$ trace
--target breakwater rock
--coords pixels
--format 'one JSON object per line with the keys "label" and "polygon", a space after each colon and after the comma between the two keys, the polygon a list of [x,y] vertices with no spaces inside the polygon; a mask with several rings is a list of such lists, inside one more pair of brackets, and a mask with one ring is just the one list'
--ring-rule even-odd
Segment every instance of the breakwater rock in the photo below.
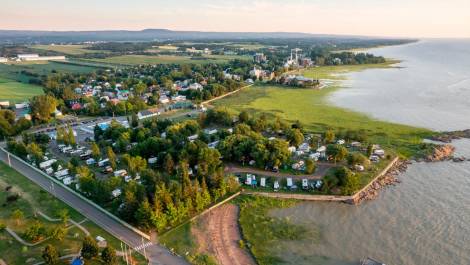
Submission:
{"label": "breakwater rock", "polygon": [[447,144],[443,144],[445,145],[437,145],[434,149],[432,153],[433,154],[428,155],[425,159],[426,162],[432,162],[445,161],[453,159],[453,155],[455,151],[455,147],[451,145]]}
{"label": "breakwater rock", "polygon": [[408,166],[412,162],[405,160],[399,160],[382,176],[378,178],[365,190],[359,193],[357,197],[351,203],[355,204],[359,204],[365,201],[372,200],[378,197],[380,190],[388,186],[393,185],[400,182],[398,175],[406,171]]}

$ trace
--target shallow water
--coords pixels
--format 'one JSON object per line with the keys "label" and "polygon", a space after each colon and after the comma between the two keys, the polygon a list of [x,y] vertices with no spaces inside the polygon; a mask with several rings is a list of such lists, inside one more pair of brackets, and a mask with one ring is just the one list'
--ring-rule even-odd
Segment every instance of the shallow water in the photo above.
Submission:
{"label": "shallow water", "polygon": [[[283,259],[292,264],[358,265],[359,259],[370,256],[390,265],[423,265],[470,264],[470,162],[457,163],[447,162],[437,163],[414,163],[399,177],[402,183],[382,191],[377,199],[358,206],[334,203],[319,203],[303,202],[292,208],[275,210],[270,214],[283,217],[288,217],[296,223],[321,232],[321,240],[317,243],[308,240],[285,243],[281,246]],[[363,112],[384,120],[392,121],[439,130],[470,129],[470,41],[424,41],[419,43],[395,47],[376,49],[374,53],[405,60],[401,65],[407,67],[402,69],[380,69],[351,74],[346,88],[334,94],[330,100],[341,106]],[[456,155],[470,157],[470,140],[458,140],[453,143],[457,148]]]}
{"label": "shallow water", "polygon": [[391,58],[402,60],[397,69],[372,69],[356,73],[348,74],[349,79],[345,84],[346,88],[333,93],[330,99],[336,105],[366,113],[379,119],[438,130],[454,130],[470,128],[470,40],[461,40],[457,41],[443,40],[435,41],[426,40],[406,45],[374,49],[369,52]]}

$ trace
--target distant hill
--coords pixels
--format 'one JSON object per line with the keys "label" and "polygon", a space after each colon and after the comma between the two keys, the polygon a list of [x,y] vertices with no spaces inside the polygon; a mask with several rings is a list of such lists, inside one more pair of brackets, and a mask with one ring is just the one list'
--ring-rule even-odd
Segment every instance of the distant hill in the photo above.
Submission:
{"label": "distant hill", "polygon": [[33,43],[38,42],[42,43],[63,42],[107,41],[153,41],[176,40],[217,40],[230,39],[234,40],[239,39],[298,39],[311,38],[350,39],[371,39],[370,37],[360,36],[353,36],[314,34],[290,32],[214,32],[192,31],[175,31],[164,29],[146,29],[140,31],[118,30],[92,31],[34,31],[12,30],[0,30],[0,43]]}

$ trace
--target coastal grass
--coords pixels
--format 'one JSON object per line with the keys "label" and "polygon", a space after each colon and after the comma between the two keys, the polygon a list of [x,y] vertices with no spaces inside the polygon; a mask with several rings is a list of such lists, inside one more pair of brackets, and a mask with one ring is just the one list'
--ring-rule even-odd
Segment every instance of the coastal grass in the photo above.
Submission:
{"label": "coastal grass", "polygon": [[282,258],[282,244],[294,241],[307,239],[317,241],[319,240],[319,233],[316,231],[310,231],[303,227],[298,225],[294,225],[288,218],[278,218],[270,216],[269,211],[273,209],[286,208],[294,206],[297,202],[293,200],[284,200],[255,196],[242,195],[233,200],[240,208],[239,224],[240,224],[244,242],[242,244],[246,246],[251,252],[258,264],[262,265],[281,264],[285,262]]}
{"label": "coastal grass", "polygon": [[165,233],[159,237],[159,242],[165,246],[171,251],[183,256],[190,264],[197,265],[216,265],[217,263],[213,257],[204,253],[198,253],[197,245],[196,245],[194,236],[191,231],[192,225],[196,224],[192,222],[188,222]]}
{"label": "coastal grass", "polygon": [[[0,223],[6,225],[19,235],[28,227],[35,222],[39,221],[48,229],[57,226],[59,223],[47,221],[34,213],[38,210],[53,218],[58,218],[58,212],[65,209],[72,220],[79,222],[87,219],[84,216],[53,196],[19,173],[4,163],[0,161],[0,202],[1,206],[0,215]],[[50,239],[33,247],[27,247],[22,245],[13,238],[5,231],[0,231],[0,256],[9,264],[27,264],[26,260],[42,261],[41,255],[44,248],[47,244],[51,244],[57,248],[61,255],[73,254],[78,252],[81,246],[84,233],[77,228],[72,228],[67,233],[67,235],[63,241],[59,241]],[[91,233],[92,237],[101,236],[107,240],[108,244],[118,250],[120,249],[120,241],[89,220],[81,224]],[[18,209],[24,213],[24,217],[18,222],[12,218],[12,212]],[[140,254],[132,253],[139,264],[146,264],[144,259]],[[21,196],[15,201],[11,202],[6,202],[7,197],[17,193]],[[8,192],[6,187],[10,187]]]}
{"label": "coastal grass", "polygon": [[102,63],[125,65],[155,64],[198,64],[221,63],[225,63],[231,60],[238,59],[244,59],[246,60],[250,58],[246,56],[230,55],[208,55],[192,57],[188,56],[168,55],[124,55],[118,56],[110,57],[102,59],[87,59],[88,61]]}
{"label": "coastal grass", "polygon": [[[385,147],[396,150],[398,154],[404,157],[418,156],[423,150],[422,139],[428,137],[434,133],[430,130],[377,120],[367,115],[335,106],[328,101],[329,95],[341,87],[339,83],[335,82],[321,90],[292,88],[282,86],[259,84],[245,89],[235,94],[213,102],[213,105],[227,108],[231,112],[235,114],[244,110],[256,115],[263,113],[273,117],[277,116],[289,122],[300,121],[307,131],[315,133],[322,133],[331,128],[337,132],[348,130],[362,130],[368,137],[369,142],[381,144]],[[312,68],[302,72],[307,76],[315,77],[323,79],[339,79],[344,78],[339,74],[348,72],[365,70],[371,67],[381,68],[393,67],[389,64],[371,65],[333,66]]]}
{"label": "coastal grass", "polygon": [[0,101],[10,101],[10,103],[14,103],[23,102],[28,100],[34,96],[38,95],[43,94],[43,89],[39,86],[30,84],[18,82],[14,80],[3,78],[0,77]]}
{"label": "coastal grass", "polygon": [[191,222],[188,222],[176,228],[171,230],[164,234],[159,237],[159,242],[165,246],[173,252],[180,253],[191,253],[195,252],[196,245],[195,244],[191,232]]}

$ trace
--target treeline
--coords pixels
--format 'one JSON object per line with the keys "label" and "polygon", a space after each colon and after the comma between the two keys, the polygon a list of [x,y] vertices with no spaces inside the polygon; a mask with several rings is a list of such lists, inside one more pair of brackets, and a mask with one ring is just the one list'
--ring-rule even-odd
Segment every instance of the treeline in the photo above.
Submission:
{"label": "treeline", "polygon": [[14,111],[8,110],[6,110],[0,109],[0,139],[2,139],[6,137],[13,136],[19,134],[23,131],[30,128],[32,125],[31,121],[21,116],[18,120]]}

